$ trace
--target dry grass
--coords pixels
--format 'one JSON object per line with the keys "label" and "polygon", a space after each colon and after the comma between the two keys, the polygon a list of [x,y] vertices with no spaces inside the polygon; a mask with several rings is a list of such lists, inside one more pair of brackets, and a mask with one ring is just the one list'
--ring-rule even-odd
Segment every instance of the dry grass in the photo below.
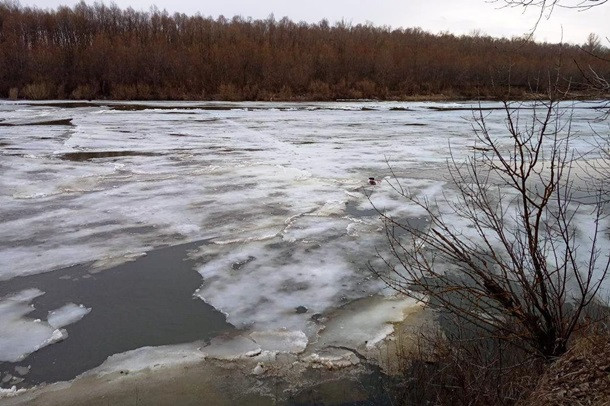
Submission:
{"label": "dry grass", "polygon": [[547,405],[551,406],[570,405],[610,405],[610,334],[606,332],[591,332],[576,339],[572,348],[554,364],[550,366],[539,382],[536,388],[528,399],[522,403],[526,405]]}
{"label": "dry grass", "polygon": [[[387,380],[387,390],[396,405],[522,405],[530,406],[545,405],[610,405],[610,332],[607,327],[608,307],[595,305],[588,312],[589,325],[576,333],[570,343],[567,353],[552,363],[519,349],[505,339],[499,340],[438,311],[433,324],[419,325],[417,334],[411,331],[401,335],[401,328],[397,331],[395,348],[397,354],[388,357],[390,367],[384,370],[391,378]],[[428,322],[431,322],[430,310],[426,310]]]}
{"label": "dry grass", "polygon": [[470,332],[454,330],[451,334],[446,331],[432,330],[421,333],[415,342],[410,345],[410,350],[401,354],[403,368],[401,372],[401,381],[392,389],[398,404],[411,405],[511,405],[518,403],[534,389],[536,379],[543,369],[544,363],[513,347],[504,340],[494,340],[489,337],[474,338]]}

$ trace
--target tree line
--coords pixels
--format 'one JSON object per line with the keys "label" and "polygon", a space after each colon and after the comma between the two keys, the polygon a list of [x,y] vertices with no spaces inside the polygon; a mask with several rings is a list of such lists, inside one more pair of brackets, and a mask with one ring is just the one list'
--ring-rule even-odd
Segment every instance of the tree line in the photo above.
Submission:
{"label": "tree line", "polygon": [[610,58],[610,50],[590,40],[586,50],[576,45],[537,43],[528,38],[495,38],[478,34],[458,36],[449,33],[431,34],[419,28],[396,29],[341,22],[332,25],[324,20],[315,24],[297,23],[285,18],[278,21],[271,17],[264,20],[212,18],[197,15],[173,14],[153,8],[147,12],[103,4],[88,5],[83,2],[71,8],[65,7],[49,10],[26,7],[6,1],[0,3],[0,97],[39,99],[59,98],[90,99],[94,98],[131,99],[207,100],[326,100],[356,98],[407,99],[418,97],[471,98],[493,98],[510,90],[513,97],[521,97],[531,90],[545,92],[549,86],[549,72],[559,71],[572,92],[583,92],[587,90],[586,72],[593,70],[601,75],[610,76],[610,67],[602,60]]}

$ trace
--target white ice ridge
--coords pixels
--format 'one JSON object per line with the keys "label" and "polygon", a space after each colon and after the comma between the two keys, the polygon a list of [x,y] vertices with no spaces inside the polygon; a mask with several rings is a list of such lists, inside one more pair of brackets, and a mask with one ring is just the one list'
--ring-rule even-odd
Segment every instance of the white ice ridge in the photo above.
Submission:
{"label": "white ice ridge", "polygon": [[11,388],[3,389],[5,388],[0,388],[0,399],[5,398],[13,397],[21,394],[25,392],[26,392],[27,389],[23,388],[18,390],[16,386],[12,386]]}
{"label": "white ice ridge", "polygon": [[201,362],[207,359],[234,361],[256,357],[260,358],[273,359],[276,354],[283,353],[298,355],[304,351],[307,345],[308,341],[304,333],[300,331],[260,331],[253,332],[248,335],[239,335],[231,337],[216,337],[208,344],[197,342],[185,344],[154,347],[145,347],[110,356],[102,365],[85,374],[90,375],[103,375],[124,370],[135,371],[160,368],[175,365]]}
{"label": "white ice ridge", "polygon": [[25,317],[35,309],[30,301],[45,293],[37,289],[28,289],[0,299],[0,324],[2,328],[0,332],[0,361],[17,362],[22,360],[30,354],[46,346],[67,338],[67,332],[62,328],[79,320],[91,310],[71,303],[70,303],[50,313],[47,321]]}

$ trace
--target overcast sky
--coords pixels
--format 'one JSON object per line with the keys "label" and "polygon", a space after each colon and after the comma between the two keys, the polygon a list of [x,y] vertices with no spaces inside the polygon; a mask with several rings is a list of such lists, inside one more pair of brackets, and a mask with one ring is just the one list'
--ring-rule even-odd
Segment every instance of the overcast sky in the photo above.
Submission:
{"label": "overcast sky", "polygon": [[[267,18],[272,12],[277,20],[285,16],[295,21],[317,22],[324,18],[328,19],[331,23],[342,19],[353,24],[370,22],[376,25],[389,25],[393,27],[419,27],[432,32],[449,31],[456,34],[467,34],[477,30],[489,35],[510,37],[526,33],[533,27],[538,13],[533,9],[525,13],[520,10],[501,8],[500,4],[482,0],[301,0],[295,1],[285,0],[118,0],[114,2],[121,8],[131,7],[138,10],[147,10],[154,4],[160,9],[166,9],[170,12],[181,12],[189,14],[199,13],[203,15],[216,17],[220,15],[227,17],[238,15],[255,18]],[[593,32],[603,37],[610,37],[610,4],[586,11],[579,12],[574,10],[556,9],[549,20],[543,19],[536,32],[535,38],[539,41],[559,42],[563,35],[564,41],[582,44],[589,33]],[[20,0],[22,5],[44,8],[76,4],[79,0]]]}

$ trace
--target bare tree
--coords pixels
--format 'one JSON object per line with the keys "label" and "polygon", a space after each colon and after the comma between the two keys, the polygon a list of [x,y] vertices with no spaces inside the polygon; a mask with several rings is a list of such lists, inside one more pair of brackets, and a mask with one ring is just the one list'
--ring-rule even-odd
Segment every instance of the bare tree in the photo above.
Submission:
{"label": "bare tree", "polygon": [[524,8],[533,7],[540,8],[543,13],[547,12],[550,14],[556,7],[585,10],[602,5],[608,2],[608,0],[494,0],[497,2],[505,3],[506,6],[511,7],[519,7]]}
{"label": "bare tree", "polygon": [[[586,323],[585,310],[595,299],[610,267],[608,248],[599,243],[604,231],[604,202],[598,194],[588,205],[576,201],[575,191],[577,179],[572,173],[576,168],[572,146],[571,114],[552,99],[525,106],[519,103],[504,103],[506,133],[497,134],[488,126],[484,111],[479,111],[473,127],[476,135],[475,153],[463,163],[452,156],[449,162],[450,187],[440,201],[410,193],[396,181],[392,186],[407,201],[420,207],[429,219],[429,226],[423,229],[383,214],[391,255],[382,255],[388,270],[373,270],[389,285],[408,296],[423,297],[464,321],[548,360],[564,353],[571,335]],[[585,236],[577,224],[590,218],[589,236]]]}
{"label": "bare tree", "polygon": [[534,32],[537,29],[538,25],[543,18],[550,18],[556,8],[561,8],[574,9],[580,11],[588,10],[608,3],[608,0],[491,0],[492,2],[504,4],[505,7],[514,8],[521,8],[524,10],[532,8],[538,9],[538,17],[531,33],[532,36]]}
{"label": "bare tree", "polygon": [[590,33],[587,37],[587,39],[585,43],[582,48],[587,52],[589,53],[593,53],[598,52],[601,48],[602,46],[600,37],[596,34],[594,33]]}

